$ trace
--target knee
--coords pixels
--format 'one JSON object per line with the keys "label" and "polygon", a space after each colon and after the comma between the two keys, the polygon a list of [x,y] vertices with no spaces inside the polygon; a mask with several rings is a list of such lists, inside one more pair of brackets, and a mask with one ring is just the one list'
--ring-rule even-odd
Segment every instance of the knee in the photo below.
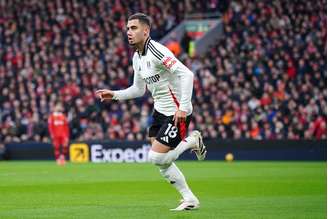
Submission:
{"label": "knee", "polygon": [[167,164],[166,159],[166,153],[160,153],[150,150],[148,154],[148,160],[153,164],[158,165],[156,166],[161,166]]}

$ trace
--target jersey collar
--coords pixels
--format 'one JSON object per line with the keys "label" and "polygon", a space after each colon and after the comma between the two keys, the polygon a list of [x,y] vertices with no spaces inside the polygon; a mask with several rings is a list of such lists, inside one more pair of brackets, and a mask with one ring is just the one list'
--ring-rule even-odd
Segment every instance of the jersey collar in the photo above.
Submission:
{"label": "jersey collar", "polygon": [[147,54],[148,46],[151,39],[152,38],[148,37],[145,42],[142,54],[140,54],[139,50],[138,53],[139,57],[144,56]]}

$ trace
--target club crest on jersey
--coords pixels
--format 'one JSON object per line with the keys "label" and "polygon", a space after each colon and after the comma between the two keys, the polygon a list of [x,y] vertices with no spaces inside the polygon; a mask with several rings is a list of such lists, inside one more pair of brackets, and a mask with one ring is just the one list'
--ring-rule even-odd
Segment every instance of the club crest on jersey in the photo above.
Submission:
{"label": "club crest on jersey", "polygon": [[152,84],[158,82],[160,78],[160,76],[161,75],[157,74],[156,75],[145,78],[144,77],[144,81],[148,84]]}

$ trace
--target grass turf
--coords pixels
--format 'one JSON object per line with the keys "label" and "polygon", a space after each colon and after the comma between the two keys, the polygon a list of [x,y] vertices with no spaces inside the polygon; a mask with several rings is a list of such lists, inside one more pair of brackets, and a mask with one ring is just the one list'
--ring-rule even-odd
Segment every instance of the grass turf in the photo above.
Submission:
{"label": "grass turf", "polygon": [[175,189],[161,177],[157,168],[149,164],[108,164],[68,164],[62,167],[50,162],[0,162],[0,218],[147,218],[251,218],[326,218],[326,187],[326,162],[234,162],[230,163],[220,162],[177,162],[187,179],[191,188],[201,201],[201,209],[195,211],[177,212],[171,212],[167,209],[176,207],[180,198]]}

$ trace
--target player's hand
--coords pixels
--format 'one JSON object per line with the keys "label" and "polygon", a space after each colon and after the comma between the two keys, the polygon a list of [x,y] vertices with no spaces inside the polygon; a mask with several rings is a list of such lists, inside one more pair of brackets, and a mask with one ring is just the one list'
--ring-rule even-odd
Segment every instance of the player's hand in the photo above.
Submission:
{"label": "player's hand", "polygon": [[173,118],[175,128],[176,127],[178,127],[177,125],[179,124],[177,123],[184,122],[185,122],[187,117],[187,112],[186,112],[180,110],[176,111],[176,112]]}
{"label": "player's hand", "polygon": [[112,90],[104,89],[99,89],[101,90],[97,90],[95,93],[96,95],[100,100],[102,102],[106,100],[112,100],[113,96],[114,96],[114,92]]}

